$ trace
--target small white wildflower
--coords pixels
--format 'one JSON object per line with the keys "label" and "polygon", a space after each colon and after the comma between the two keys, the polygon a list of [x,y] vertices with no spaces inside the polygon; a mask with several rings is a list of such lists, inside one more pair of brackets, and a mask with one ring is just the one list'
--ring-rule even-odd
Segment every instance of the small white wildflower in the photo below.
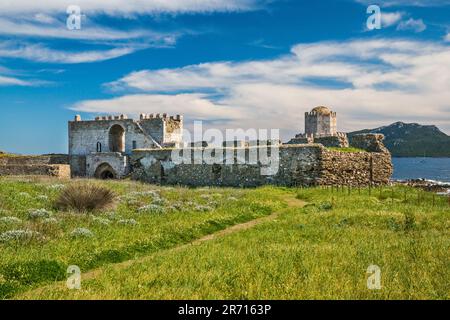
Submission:
{"label": "small white wildflower", "polygon": [[143,206],[138,209],[138,212],[143,213],[162,213],[165,211],[164,208],[158,205],[154,204],[151,204]]}
{"label": "small white wildflower", "polygon": [[93,232],[86,228],[77,228],[73,230],[70,235],[74,238],[83,237],[89,238],[94,236]]}
{"label": "small white wildflower", "polygon": [[46,210],[47,209],[37,209],[35,210],[30,210],[29,214],[28,215],[29,218],[32,219],[46,218],[50,218],[52,215],[52,213],[51,212]]}
{"label": "small white wildflower", "polygon": [[18,229],[20,230],[12,230],[4,232],[0,234],[0,242],[22,241],[26,241],[31,240],[40,236],[40,233],[33,231],[28,230],[24,230]]}
{"label": "small white wildflower", "polygon": [[21,192],[17,194],[21,197],[27,198],[30,197],[30,194],[26,192]]}
{"label": "small white wildflower", "polygon": [[127,196],[134,197],[145,197],[149,196],[153,198],[157,198],[160,196],[158,192],[154,190],[149,190],[145,191],[135,191],[128,194]]}
{"label": "small white wildflower", "polygon": [[58,220],[56,218],[50,217],[51,218],[46,218],[42,220],[43,223],[48,224],[54,224],[58,223]]}
{"label": "small white wildflower", "polygon": [[232,196],[231,196],[226,199],[229,201],[238,201],[238,199],[236,197]]}
{"label": "small white wildflower", "polygon": [[64,188],[66,186],[63,184],[53,184],[49,186],[48,185],[48,189],[55,190],[60,190]]}
{"label": "small white wildflower", "polygon": [[19,224],[23,221],[22,220],[16,217],[12,216],[9,216],[5,217],[1,217],[0,220],[1,223],[10,224]]}
{"label": "small white wildflower", "polygon": [[48,196],[44,195],[38,195],[36,198],[39,200],[43,200],[44,201],[48,200]]}
{"label": "small white wildflower", "polygon": [[110,220],[105,218],[93,216],[92,220],[97,223],[104,225],[108,225],[112,222]]}
{"label": "small white wildflower", "polygon": [[196,205],[194,208],[194,210],[198,211],[202,211],[205,212],[213,210],[214,209],[208,206],[202,205]]}
{"label": "small white wildflower", "polygon": [[118,214],[117,216],[116,212],[109,212],[105,214],[106,218],[106,219],[113,220],[117,219],[118,218]]}
{"label": "small white wildflower", "polygon": [[118,221],[119,224],[128,225],[137,225],[137,221],[133,219],[122,219]]}
{"label": "small white wildflower", "polygon": [[172,204],[169,208],[172,210],[178,211],[182,211],[185,207],[183,204],[184,203],[176,202]]}
{"label": "small white wildflower", "polygon": [[212,197],[212,195],[208,194],[204,194],[200,195],[200,198],[204,199],[208,199]]}
{"label": "small white wildflower", "polygon": [[213,207],[217,207],[218,206],[218,202],[214,201],[209,201],[207,204],[207,206]]}
{"label": "small white wildflower", "polygon": [[153,206],[154,205],[162,206],[166,204],[166,200],[161,198],[155,198],[152,202]]}

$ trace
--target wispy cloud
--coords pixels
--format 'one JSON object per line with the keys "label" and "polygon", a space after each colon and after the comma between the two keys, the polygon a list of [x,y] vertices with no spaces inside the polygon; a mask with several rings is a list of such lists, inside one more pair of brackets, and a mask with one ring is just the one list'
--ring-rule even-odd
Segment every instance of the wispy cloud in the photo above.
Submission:
{"label": "wispy cloud", "polygon": [[12,35],[22,37],[34,38],[38,37],[51,39],[52,38],[101,41],[124,40],[131,40],[139,38],[144,38],[149,39],[153,42],[159,42],[164,43],[174,35],[156,32],[149,30],[142,30],[122,31],[96,25],[89,23],[80,30],[73,31],[66,28],[65,22],[55,20],[44,23],[39,23],[21,20],[4,18],[0,18],[0,35]]}
{"label": "wispy cloud", "polygon": [[416,20],[412,18],[409,19],[405,21],[403,21],[397,26],[397,30],[408,31],[413,31],[417,33],[419,33],[425,31],[427,27],[425,23],[424,23],[422,19],[418,19]]}
{"label": "wispy cloud", "polygon": [[185,13],[196,13],[240,11],[251,10],[259,7],[262,1],[254,0],[172,0],[168,1],[154,0],[78,0],[74,2],[73,0],[48,0],[44,1],[26,0],[2,0],[0,3],[0,11],[4,14],[18,13],[22,14],[29,13],[46,13],[65,12],[67,7],[74,4],[79,6],[87,13],[99,13],[111,15],[149,14],[168,13],[174,14]]}
{"label": "wispy cloud", "polygon": [[[39,3],[33,0],[2,0],[0,4],[0,40],[4,39],[8,44],[0,45],[0,56],[14,58],[19,57],[33,61],[57,63],[82,63],[102,61],[119,57],[145,48],[173,46],[184,31],[159,32],[144,28],[125,31],[95,24],[95,18],[99,15],[108,15],[113,19],[122,19],[134,16],[161,14],[187,14],[255,10],[263,0],[175,0],[171,1],[149,0],[78,0],[75,4],[81,8],[84,19],[81,30],[74,31],[66,29],[67,7],[74,4],[73,0],[48,0]],[[86,43],[91,44],[94,48],[76,52],[52,49],[54,39],[63,39],[83,43],[83,49]],[[12,42],[9,37],[14,37],[16,43]]]}
{"label": "wispy cloud", "polygon": [[389,27],[398,23],[402,18],[404,14],[401,12],[382,12],[381,16],[382,26],[385,27]]}
{"label": "wispy cloud", "polygon": [[0,86],[37,86],[42,85],[48,83],[38,80],[27,80],[21,77],[15,72],[14,71],[4,67],[0,66]]}
{"label": "wispy cloud", "polygon": [[[301,131],[302,113],[317,105],[329,105],[340,113],[340,128],[346,130],[382,125],[389,121],[404,120],[438,121],[445,129],[450,130],[450,47],[439,43],[416,41],[379,39],[338,42],[323,42],[293,46],[291,54],[270,60],[207,63],[172,69],[146,70],[132,73],[107,86],[115,90],[124,90],[124,96],[110,100],[82,101],[75,106],[76,110],[92,112],[172,112],[185,113],[189,119],[202,118],[217,120],[225,127],[238,127],[283,128],[286,136]],[[128,95],[129,91],[141,93]]]}
{"label": "wispy cloud", "polygon": [[[384,7],[397,6],[401,6],[422,7],[437,7],[446,6],[450,5],[450,0],[378,0],[376,3]],[[356,2],[368,5],[374,4],[374,0],[356,0]]]}
{"label": "wispy cloud", "polygon": [[0,75],[0,86],[31,86],[33,85],[31,82],[23,80],[17,78],[4,76]]}
{"label": "wispy cloud", "polygon": [[104,61],[126,55],[143,48],[140,46],[127,46],[103,50],[69,51],[55,50],[44,46],[40,44],[9,42],[0,43],[0,57],[26,59],[39,62],[60,63],[65,64],[86,63]]}

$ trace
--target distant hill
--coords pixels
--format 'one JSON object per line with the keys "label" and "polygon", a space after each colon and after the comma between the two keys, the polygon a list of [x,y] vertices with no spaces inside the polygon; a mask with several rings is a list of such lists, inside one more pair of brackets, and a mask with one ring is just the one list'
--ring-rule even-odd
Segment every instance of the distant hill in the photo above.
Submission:
{"label": "distant hill", "polygon": [[352,135],[363,133],[380,133],[384,134],[385,138],[384,142],[387,148],[389,149],[393,156],[402,157],[450,157],[450,137],[441,131],[434,125],[422,125],[414,123],[409,123],[397,122],[390,125],[373,129],[368,129],[352,132],[348,134],[351,143]]}

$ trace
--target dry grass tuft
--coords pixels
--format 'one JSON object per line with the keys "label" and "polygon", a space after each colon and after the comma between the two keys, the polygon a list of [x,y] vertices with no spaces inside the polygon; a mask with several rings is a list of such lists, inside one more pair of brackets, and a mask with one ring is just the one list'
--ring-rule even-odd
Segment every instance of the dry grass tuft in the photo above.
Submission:
{"label": "dry grass tuft", "polygon": [[58,209],[65,210],[73,210],[81,212],[90,212],[105,209],[113,206],[116,196],[113,191],[105,187],[99,185],[88,183],[78,183],[76,184],[72,184],[64,188],[57,199],[55,204]]}

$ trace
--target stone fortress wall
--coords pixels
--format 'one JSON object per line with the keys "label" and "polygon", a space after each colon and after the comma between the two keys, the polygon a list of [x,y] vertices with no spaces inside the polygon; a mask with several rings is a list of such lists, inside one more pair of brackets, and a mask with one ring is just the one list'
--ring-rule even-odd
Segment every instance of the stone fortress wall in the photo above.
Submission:
{"label": "stone fortress wall", "polygon": [[[385,151],[375,152],[364,151],[358,152],[345,152],[330,150],[319,144],[287,144],[265,149],[278,153],[279,164],[276,173],[272,175],[263,174],[263,164],[250,164],[239,161],[238,152],[241,151],[247,160],[252,147],[221,148],[219,152],[223,152],[223,162],[209,164],[205,162],[199,163],[180,163],[172,158],[182,150],[172,149],[135,150],[130,158],[131,174],[132,179],[158,184],[197,186],[209,186],[254,187],[269,184],[285,186],[345,185],[356,186],[378,185],[388,183],[392,173],[391,154]],[[382,144],[382,136],[374,137],[370,135],[365,135],[360,138],[362,142],[367,140],[365,145],[368,150],[377,148],[372,144]],[[211,154],[213,148],[202,147],[183,149],[189,153]],[[231,164],[225,164],[231,148],[234,159]]]}
{"label": "stone fortress wall", "polygon": [[[159,184],[175,184],[197,186],[243,186],[248,187],[269,184],[291,186],[302,185],[306,186],[330,184],[337,185],[353,185],[357,186],[388,183],[392,172],[391,156],[382,143],[383,137],[378,135],[364,135],[354,140],[361,152],[343,152],[338,149],[349,146],[346,134],[337,131],[336,113],[325,107],[317,107],[305,114],[305,134],[298,135],[286,144],[276,141],[225,141],[221,147],[210,147],[206,141],[193,142],[185,149],[182,139],[183,120],[181,116],[169,117],[165,114],[147,115],[142,113],[138,121],[130,119],[123,115],[98,117],[94,120],[82,121],[78,115],[69,124],[69,151],[72,176],[82,176],[102,178],[122,178],[130,175],[132,179]],[[256,151],[257,156],[271,157],[271,163],[252,158]],[[180,154],[189,161],[180,161]],[[211,161],[210,156],[218,157],[216,161]]]}
{"label": "stone fortress wall", "polygon": [[70,178],[70,168],[68,155],[57,154],[34,156],[27,156],[4,154],[0,154],[0,176],[9,175],[29,175],[50,176],[62,178]]}
{"label": "stone fortress wall", "polygon": [[[131,177],[133,179],[153,183],[198,186],[239,186],[250,187],[268,184],[288,186],[337,185],[347,185],[358,186],[383,184],[388,183],[392,173],[391,153],[382,144],[383,135],[367,134],[355,136],[352,140],[352,146],[362,150],[339,150],[349,146],[347,135],[336,130],[336,113],[325,107],[317,107],[305,114],[305,134],[298,135],[285,145],[278,140],[234,141],[225,141],[222,146],[208,146],[208,142],[202,141],[192,143],[186,148],[183,142],[183,117],[164,114],[141,114],[139,120],[128,119],[126,115],[107,116],[97,117],[93,120],[83,120],[78,115],[68,123],[69,135],[69,155],[27,156],[0,155],[0,175],[45,175],[63,177],[93,177],[102,179]],[[180,154],[191,159],[190,161],[180,161]],[[211,161],[212,154],[218,160]]]}

